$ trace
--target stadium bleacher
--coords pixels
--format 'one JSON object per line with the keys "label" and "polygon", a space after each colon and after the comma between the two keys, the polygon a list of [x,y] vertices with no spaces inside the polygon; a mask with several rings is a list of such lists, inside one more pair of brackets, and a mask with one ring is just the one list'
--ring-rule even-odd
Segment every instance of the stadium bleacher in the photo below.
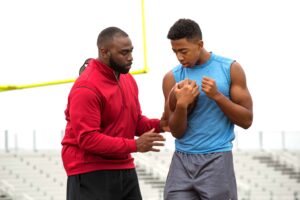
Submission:
{"label": "stadium bleacher", "polygon": [[[233,153],[238,188],[239,200],[300,200],[300,151],[290,151],[284,150],[280,151],[242,150],[235,150]],[[59,150],[45,150],[43,151],[20,151],[0,152],[0,200],[64,200],[66,197],[66,175],[62,165]],[[173,150],[164,150],[158,153],[151,152],[147,153],[139,153],[133,154],[134,156],[141,189],[144,200],[163,200],[163,190],[168,170],[172,157]]]}

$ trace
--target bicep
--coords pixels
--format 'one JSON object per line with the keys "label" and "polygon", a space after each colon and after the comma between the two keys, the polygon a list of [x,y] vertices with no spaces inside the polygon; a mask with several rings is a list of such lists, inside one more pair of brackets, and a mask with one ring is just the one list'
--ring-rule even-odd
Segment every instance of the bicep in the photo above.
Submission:
{"label": "bicep", "polygon": [[231,85],[230,92],[231,100],[235,103],[248,109],[252,110],[252,99],[249,91],[247,85],[246,76],[244,71],[239,63],[235,62],[234,62],[231,67],[230,74],[231,72]]}
{"label": "bicep", "polygon": [[165,101],[164,109],[165,117],[168,119],[170,115],[171,111],[169,107],[169,98],[168,100],[169,94],[170,92],[176,83],[176,82],[173,75],[172,71],[170,71],[164,76],[163,81],[162,87]]}
{"label": "bicep", "polygon": [[164,76],[163,81],[162,87],[165,100],[165,103],[168,98],[170,92],[173,87],[176,83],[176,82],[173,75],[172,71],[170,71]]}

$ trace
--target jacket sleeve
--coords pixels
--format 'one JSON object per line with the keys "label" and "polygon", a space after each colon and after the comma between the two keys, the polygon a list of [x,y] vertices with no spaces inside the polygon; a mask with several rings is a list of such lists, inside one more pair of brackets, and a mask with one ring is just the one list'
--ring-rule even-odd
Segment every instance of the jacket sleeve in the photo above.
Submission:
{"label": "jacket sleeve", "polygon": [[95,92],[88,88],[78,88],[74,90],[72,96],[69,100],[69,104],[70,119],[72,130],[76,139],[78,146],[83,149],[90,152],[101,155],[116,155],[127,154],[132,152],[136,152],[136,144],[134,139],[129,139],[118,137],[113,137],[103,134],[100,129],[101,125],[101,98],[95,94]]}
{"label": "jacket sleeve", "polygon": [[152,130],[150,129],[155,128],[155,132],[158,133],[162,132],[160,128],[160,120],[158,119],[148,119],[146,116],[140,115],[139,116],[137,127],[137,130],[136,135],[139,136],[146,132]]}
{"label": "jacket sleeve", "polygon": [[160,128],[160,120],[158,119],[150,119],[143,115],[142,114],[141,108],[140,105],[139,100],[137,100],[138,108],[137,110],[138,114],[138,119],[137,123],[136,136],[139,136],[146,132],[152,130],[150,129],[155,128],[155,132],[159,133],[162,132]]}

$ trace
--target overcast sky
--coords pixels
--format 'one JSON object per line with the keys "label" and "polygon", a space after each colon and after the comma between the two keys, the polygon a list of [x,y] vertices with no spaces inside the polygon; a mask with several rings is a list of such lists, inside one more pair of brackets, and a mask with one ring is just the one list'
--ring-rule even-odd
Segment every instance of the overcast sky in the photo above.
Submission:
{"label": "overcast sky", "polygon": [[[171,25],[179,18],[190,18],[198,22],[202,30],[205,48],[209,51],[237,60],[242,66],[246,72],[248,86],[254,100],[254,122],[252,127],[246,131],[237,128],[238,135],[246,138],[243,145],[249,145],[249,138],[254,137],[256,142],[253,146],[257,145],[257,133],[261,131],[270,133],[266,143],[272,141],[280,146],[280,131],[293,132],[287,140],[300,142],[299,137],[294,132],[300,131],[299,61],[300,31],[299,23],[300,15],[297,0],[266,0],[262,1],[244,0],[213,0],[209,1],[191,0],[184,1],[178,0],[145,0],[145,6],[147,54],[148,65],[151,71],[147,74],[134,76],[139,84],[140,100],[144,114],[150,117],[160,117],[163,107],[163,97],[161,88],[162,76],[178,63],[171,49],[170,42],[165,38]],[[127,32],[131,37],[134,47],[134,63],[133,68],[137,69],[143,67],[143,44],[142,33],[141,0],[112,0],[108,1],[90,0],[11,0],[9,1],[0,1],[0,62],[1,66],[0,75],[0,85],[13,84],[26,84],[67,79],[77,77],[78,69],[86,58],[97,56],[96,39],[101,30],[109,26],[118,26]],[[10,132],[10,146],[14,146],[15,134],[18,134],[18,146],[30,146],[32,142],[32,130],[37,129],[39,146],[52,143],[55,147],[59,148],[60,133],[65,127],[64,113],[69,90],[72,84],[60,85],[0,93],[0,128],[2,142],[4,129]],[[1,141],[0,147],[4,146]]]}

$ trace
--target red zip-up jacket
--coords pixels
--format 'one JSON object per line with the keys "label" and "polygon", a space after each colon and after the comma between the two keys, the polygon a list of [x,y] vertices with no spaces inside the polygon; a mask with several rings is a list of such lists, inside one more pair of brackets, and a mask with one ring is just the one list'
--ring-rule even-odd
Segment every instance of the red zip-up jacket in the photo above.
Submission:
{"label": "red zip-up jacket", "polygon": [[62,158],[65,169],[68,176],[99,170],[130,169],[135,167],[131,153],[136,151],[136,143],[133,136],[139,136],[155,127],[156,132],[160,132],[159,119],[149,119],[142,114],[138,98],[138,88],[136,83],[131,74],[121,74],[117,80],[113,70],[98,60],[92,58],[85,70],[75,82],[69,94],[67,107],[65,113],[67,123],[64,137],[62,141]]}

